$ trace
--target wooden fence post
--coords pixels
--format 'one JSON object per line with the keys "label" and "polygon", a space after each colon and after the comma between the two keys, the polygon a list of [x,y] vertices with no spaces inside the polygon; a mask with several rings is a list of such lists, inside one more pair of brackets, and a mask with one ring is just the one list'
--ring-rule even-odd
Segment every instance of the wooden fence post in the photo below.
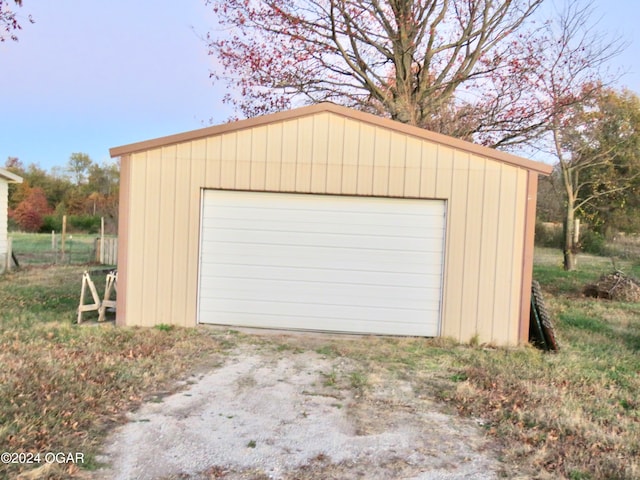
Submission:
{"label": "wooden fence post", "polygon": [[62,225],[61,244],[61,261],[64,261],[65,255],[65,251],[66,231],[66,227],[67,219],[66,215],[63,215]]}

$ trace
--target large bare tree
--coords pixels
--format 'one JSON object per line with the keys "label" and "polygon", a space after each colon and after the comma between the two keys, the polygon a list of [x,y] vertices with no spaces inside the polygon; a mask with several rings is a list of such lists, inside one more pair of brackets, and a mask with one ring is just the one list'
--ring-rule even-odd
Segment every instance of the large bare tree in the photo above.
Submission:
{"label": "large bare tree", "polygon": [[[0,42],[4,42],[8,38],[17,42],[17,31],[21,29],[21,23],[15,11],[10,7],[11,0],[0,0]],[[16,6],[22,7],[22,0],[13,0]],[[33,19],[29,16],[28,21],[33,23]]]}
{"label": "large bare tree", "polygon": [[221,28],[208,35],[210,53],[217,58],[219,68],[211,74],[217,80],[225,80],[231,91],[226,97],[245,117],[288,108],[294,103],[310,103],[329,101],[373,112],[406,123],[467,138],[483,126],[476,108],[469,108],[476,98],[465,98],[465,87],[474,92],[496,72],[505,73],[514,45],[527,40],[526,35],[515,35],[541,4],[543,0],[207,0],[217,15]]}

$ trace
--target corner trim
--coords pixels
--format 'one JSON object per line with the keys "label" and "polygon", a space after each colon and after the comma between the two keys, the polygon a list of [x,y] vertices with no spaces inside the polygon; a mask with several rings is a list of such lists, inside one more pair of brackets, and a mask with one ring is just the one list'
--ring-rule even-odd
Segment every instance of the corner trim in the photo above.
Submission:
{"label": "corner trim", "polygon": [[127,326],[127,321],[126,316],[127,294],[128,249],[129,212],[129,208],[131,181],[131,163],[129,155],[123,155],[120,159],[120,180],[119,203],[118,234],[118,292],[116,302],[116,326]]}
{"label": "corner trim", "polygon": [[525,211],[524,240],[522,262],[522,269],[521,298],[518,342],[523,344],[528,342],[530,317],[531,285],[533,277],[533,267],[536,211],[538,176],[537,172],[529,171],[528,176]]}

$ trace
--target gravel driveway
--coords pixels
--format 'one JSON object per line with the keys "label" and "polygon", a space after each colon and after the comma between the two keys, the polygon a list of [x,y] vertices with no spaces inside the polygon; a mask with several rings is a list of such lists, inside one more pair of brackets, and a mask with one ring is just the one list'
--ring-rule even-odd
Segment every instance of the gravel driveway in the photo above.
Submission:
{"label": "gravel driveway", "polygon": [[95,473],[96,479],[256,479],[368,479],[495,479],[499,468],[495,453],[473,422],[439,413],[430,400],[416,396],[410,382],[366,377],[366,388],[360,388],[364,380],[356,362],[342,358],[327,357],[312,351],[299,352],[244,344],[225,357],[220,367],[190,378],[179,392],[154,403],[147,403],[129,416],[129,422],[112,433],[99,460],[110,466]]}

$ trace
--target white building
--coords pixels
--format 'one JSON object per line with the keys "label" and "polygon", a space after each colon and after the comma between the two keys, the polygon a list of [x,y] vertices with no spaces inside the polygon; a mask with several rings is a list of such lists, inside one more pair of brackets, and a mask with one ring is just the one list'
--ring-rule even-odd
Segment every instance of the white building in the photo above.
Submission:
{"label": "white building", "polygon": [[8,202],[8,183],[22,183],[22,178],[0,167],[0,273],[4,272],[10,260],[7,256],[7,247],[8,243],[7,228]]}

